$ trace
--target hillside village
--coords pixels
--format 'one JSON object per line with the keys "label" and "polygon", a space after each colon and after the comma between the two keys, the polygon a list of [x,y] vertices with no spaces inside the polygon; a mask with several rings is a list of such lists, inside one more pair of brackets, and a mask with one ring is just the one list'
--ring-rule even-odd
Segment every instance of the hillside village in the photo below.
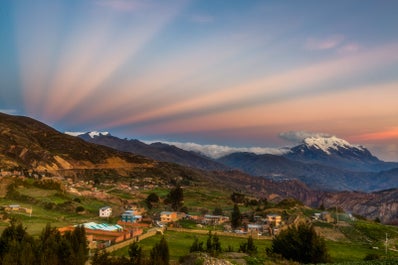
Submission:
{"label": "hillside village", "polygon": [[[205,232],[211,230],[224,235],[247,236],[268,239],[277,234],[280,230],[297,221],[299,216],[292,217],[288,215],[283,216],[279,209],[277,213],[271,211],[257,216],[252,212],[243,212],[240,217],[239,225],[234,227],[231,218],[232,212],[218,213],[212,213],[212,208],[200,213],[193,213],[189,211],[174,211],[168,206],[158,203],[156,208],[150,209],[141,203],[144,198],[143,190],[150,191],[160,187],[169,189],[173,189],[173,185],[163,182],[158,179],[146,178],[129,183],[105,181],[99,185],[93,180],[86,181],[80,180],[75,182],[73,178],[62,178],[48,177],[44,174],[30,173],[26,177],[24,172],[16,171],[1,171],[1,178],[9,181],[4,183],[18,183],[22,186],[29,182],[50,189],[60,189],[69,196],[75,197],[74,201],[79,201],[83,198],[94,198],[105,203],[101,206],[96,208],[96,212],[88,212],[81,206],[76,206],[76,211],[84,222],[71,223],[58,228],[61,233],[73,230],[75,226],[81,225],[85,227],[90,249],[105,248],[126,241],[137,241],[147,233],[151,234],[169,229],[180,229]],[[4,221],[4,214],[18,214],[36,216],[31,207],[24,207],[25,203],[19,204],[18,198],[12,203],[1,207]],[[314,213],[312,220],[332,223],[334,220],[329,213],[325,212]],[[121,198],[112,194],[116,191],[123,191],[125,195]],[[244,208],[244,204],[241,200],[235,204]],[[241,194],[234,194],[237,199],[244,196]],[[110,202],[110,205],[105,205],[106,201]],[[8,195],[3,193],[4,198]]]}

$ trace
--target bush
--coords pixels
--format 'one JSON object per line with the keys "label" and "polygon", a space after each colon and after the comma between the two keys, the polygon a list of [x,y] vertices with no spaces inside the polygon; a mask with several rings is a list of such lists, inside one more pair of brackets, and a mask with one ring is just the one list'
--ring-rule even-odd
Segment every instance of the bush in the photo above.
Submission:
{"label": "bush", "polygon": [[367,254],[364,259],[365,261],[378,260],[380,259],[380,255],[376,253],[369,253],[371,254]]}
{"label": "bush", "polygon": [[327,263],[330,259],[324,239],[316,233],[312,225],[310,224],[300,224],[296,227],[290,227],[287,229],[282,231],[273,239],[271,247],[266,250],[269,255],[276,254],[280,254],[283,258],[303,263]]}
{"label": "bush", "polygon": [[77,212],[75,213],[80,213],[85,211],[85,208],[82,206],[77,206],[75,210]]}

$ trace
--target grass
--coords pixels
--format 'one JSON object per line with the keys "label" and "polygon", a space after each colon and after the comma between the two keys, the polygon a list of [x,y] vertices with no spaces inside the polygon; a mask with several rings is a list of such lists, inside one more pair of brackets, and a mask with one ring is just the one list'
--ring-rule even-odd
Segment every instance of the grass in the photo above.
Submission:
{"label": "grass", "polygon": [[[333,263],[346,264],[351,264],[351,262],[360,262],[357,264],[361,265],[364,258],[369,254],[377,254],[381,257],[385,257],[384,252],[384,248],[373,249],[366,245],[359,242],[354,243],[327,241],[327,247]],[[170,251],[171,260],[177,260],[182,256],[189,254],[189,249],[196,236],[199,240],[199,242],[203,242],[204,246],[206,245],[207,235],[182,232],[166,231],[164,235],[168,243]],[[247,242],[247,239],[234,237],[219,236],[222,248],[225,250],[230,247],[236,252],[239,248],[240,244]],[[140,241],[139,244],[143,249],[144,253],[148,255],[153,246],[161,240],[161,235],[156,235],[156,236]],[[265,249],[271,246],[271,240],[261,240],[253,239],[258,250],[258,256],[263,259],[266,258]],[[128,256],[128,248],[126,247],[115,252],[111,255],[120,256]],[[398,253],[392,252],[390,251],[387,258],[398,258]],[[386,263],[384,263],[374,263],[382,265]],[[371,265],[373,263],[362,263]],[[390,263],[393,264],[398,264],[398,263]]]}
{"label": "grass", "polygon": [[[199,242],[203,242],[205,248],[208,235],[190,233],[182,232],[166,231],[164,235],[169,247],[171,260],[178,260],[182,256],[189,254],[189,250],[196,236],[198,238]],[[221,246],[225,251],[229,246],[236,252],[239,248],[240,244],[247,242],[246,238],[231,237],[223,236],[219,236]],[[139,244],[142,248],[145,254],[148,256],[150,251],[154,245],[160,241],[162,235],[157,235],[152,237],[145,239],[139,242]],[[259,252],[265,254],[265,249],[271,245],[270,240],[258,240],[254,239],[255,244]],[[112,255],[119,256],[128,256],[128,247],[126,247],[116,251],[112,253]]]}
{"label": "grass", "polygon": [[[26,195],[36,200],[35,203],[27,201],[22,201],[7,199],[0,199],[0,205],[18,204],[22,207],[33,209],[32,216],[25,213],[16,212],[14,213],[8,213],[9,218],[15,218],[23,223],[23,225],[27,228],[27,232],[33,236],[37,236],[41,233],[43,228],[49,223],[55,227],[61,227],[84,222],[91,221],[98,219],[98,209],[108,204],[105,202],[92,198],[88,198],[80,197],[81,204],[72,200],[77,196],[72,196],[67,194],[63,194],[56,190],[37,188],[39,187],[19,187],[18,190],[22,195]],[[45,203],[46,202],[50,202],[58,205],[67,202],[71,202],[71,209],[58,208],[54,209],[45,209],[41,203]],[[80,205],[83,206],[86,210],[85,214],[78,214],[74,212],[74,208]],[[0,234],[9,223],[0,220]]]}
{"label": "grass", "polygon": [[364,244],[354,243],[346,243],[327,241],[327,246],[328,250],[333,262],[359,261],[364,259],[366,255],[371,253],[380,254],[380,250],[375,250],[363,245]]}

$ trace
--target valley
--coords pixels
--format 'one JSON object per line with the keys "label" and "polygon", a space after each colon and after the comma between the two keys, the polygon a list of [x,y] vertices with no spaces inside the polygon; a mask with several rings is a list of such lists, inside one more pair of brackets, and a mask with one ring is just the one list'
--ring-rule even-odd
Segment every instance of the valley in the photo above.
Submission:
{"label": "valley", "polygon": [[[210,230],[219,233],[224,249],[238,235],[245,239],[252,234],[261,250],[257,257],[261,262],[274,262],[265,253],[274,235],[290,226],[300,222],[312,222],[318,234],[326,239],[334,262],[363,260],[367,255],[375,254],[382,259],[397,257],[396,253],[398,234],[397,222],[398,218],[397,188],[379,189],[381,184],[396,183],[396,169],[388,169],[392,164],[375,161],[387,171],[372,172],[348,171],[342,168],[333,168],[322,163],[295,161],[283,156],[236,153],[217,160],[199,154],[163,144],[148,145],[134,140],[122,140],[110,135],[101,135],[84,139],[63,134],[48,126],[29,118],[0,114],[0,199],[1,211],[0,232],[8,227],[10,220],[16,219],[25,226],[27,232],[37,238],[47,224],[64,229],[76,225],[93,223],[115,225],[120,224],[123,214],[130,210],[137,213],[137,220],[129,232],[137,236],[164,227],[162,223],[162,213],[175,211],[178,218],[167,224],[168,229],[164,232],[165,238],[170,240],[171,254],[175,262],[183,255],[189,255],[189,246],[196,235],[202,238]],[[209,216],[220,214],[229,219],[225,224],[210,225],[202,222]],[[239,208],[243,222],[235,229],[230,229],[235,205]],[[178,188],[183,191],[183,199],[176,204],[171,201],[171,192]],[[141,240],[145,251],[149,251],[154,241],[159,240],[159,234],[152,238]],[[277,229],[266,220],[270,216],[280,216],[282,223]],[[99,216],[99,210],[106,206],[113,210],[107,219]],[[389,239],[388,256],[383,250],[386,234]],[[117,256],[126,256],[127,248],[113,252]],[[230,250],[238,251],[239,238]],[[251,227],[261,227],[261,232],[254,232]],[[369,187],[375,175],[380,178]],[[108,240],[111,247],[119,242]],[[130,148],[138,148],[142,151],[135,153]],[[335,174],[339,177],[333,180],[330,174]],[[361,191],[360,187],[368,187],[368,191]],[[158,199],[149,202],[150,195]],[[296,172],[298,178],[288,172]],[[357,185],[358,191],[354,190],[352,185]],[[345,249],[350,244],[353,249]],[[252,259],[248,255],[244,260]],[[92,143],[94,138],[99,143]],[[328,217],[318,218],[323,214]]]}

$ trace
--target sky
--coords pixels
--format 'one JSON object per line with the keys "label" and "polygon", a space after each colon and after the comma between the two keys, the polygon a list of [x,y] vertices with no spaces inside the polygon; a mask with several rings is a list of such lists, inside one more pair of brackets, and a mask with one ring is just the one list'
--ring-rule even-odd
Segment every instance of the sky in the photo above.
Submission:
{"label": "sky", "polygon": [[116,136],[150,141],[154,140],[234,147],[280,147],[294,144],[280,136],[286,133],[323,133],[345,139],[351,143],[363,145],[380,158],[387,161],[398,161],[398,5],[398,1],[338,0],[333,1],[301,0],[249,0],[160,0],[2,0],[0,6],[0,112],[29,116],[50,125],[60,131],[108,131]]}

